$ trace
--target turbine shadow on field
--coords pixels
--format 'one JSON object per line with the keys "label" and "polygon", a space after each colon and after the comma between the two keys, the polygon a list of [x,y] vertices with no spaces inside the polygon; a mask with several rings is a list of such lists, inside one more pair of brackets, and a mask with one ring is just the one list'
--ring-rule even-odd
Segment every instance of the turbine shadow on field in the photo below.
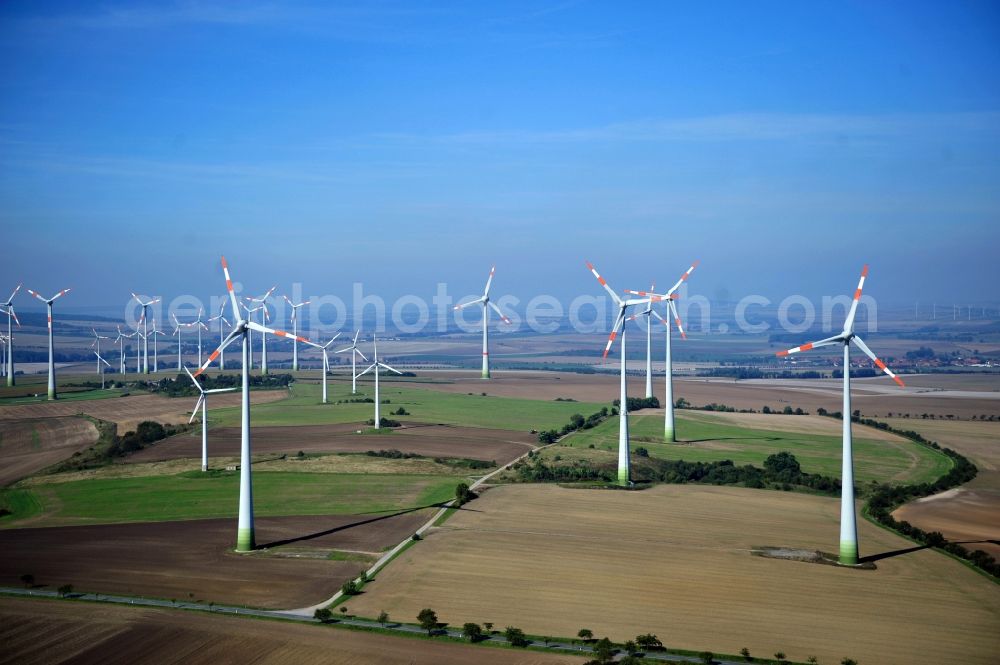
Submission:
{"label": "turbine shadow on field", "polygon": [[[863,557],[858,560],[860,564],[871,563],[881,560],[915,552],[931,548],[931,545],[924,544],[917,546],[884,552]],[[947,543],[952,543],[960,545],[970,545],[986,543],[1000,545],[1000,541],[994,540],[977,540],[973,541],[944,541]]]}
{"label": "turbine shadow on field", "polygon": [[444,506],[445,502],[438,503],[421,506],[394,512],[389,514],[358,521],[305,535],[273,541],[260,545],[258,549],[263,549],[288,545],[318,538],[354,528],[378,522],[425,509],[426,508],[439,508]]}
{"label": "turbine shadow on field", "polygon": [[741,441],[782,441],[786,439],[780,436],[760,437],[717,437],[697,439],[683,440],[678,441],[678,443],[697,443],[719,441],[730,441],[734,440]]}

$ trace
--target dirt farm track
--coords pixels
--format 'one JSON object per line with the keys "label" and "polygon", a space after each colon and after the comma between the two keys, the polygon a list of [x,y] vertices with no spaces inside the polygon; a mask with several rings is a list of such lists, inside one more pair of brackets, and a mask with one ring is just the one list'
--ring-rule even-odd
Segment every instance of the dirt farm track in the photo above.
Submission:
{"label": "dirt farm track", "polygon": [[166,610],[125,608],[88,603],[1,598],[0,609],[0,663],[15,665],[130,665],[141,662],[169,665],[217,665],[221,663],[270,663],[278,665],[359,665],[376,662],[382,665],[563,665],[582,663],[584,659],[532,652],[482,648],[325,627]]}

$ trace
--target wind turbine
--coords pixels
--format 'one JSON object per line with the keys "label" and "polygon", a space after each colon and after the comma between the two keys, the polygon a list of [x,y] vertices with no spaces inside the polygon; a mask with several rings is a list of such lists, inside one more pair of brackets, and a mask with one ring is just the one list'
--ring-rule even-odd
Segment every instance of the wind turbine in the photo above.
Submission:
{"label": "wind turbine", "polygon": [[133,291],[132,296],[142,306],[142,313],[141,318],[143,322],[143,331],[142,335],[143,341],[143,352],[142,373],[149,374],[148,351],[148,307],[161,301],[159,297],[145,302]]}
{"label": "wind turbine", "polygon": [[[251,468],[250,406],[249,397],[249,364],[250,346],[248,336],[250,330],[256,330],[262,334],[269,332],[282,337],[292,337],[288,332],[267,328],[249,320],[244,320],[240,314],[226,259],[222,257],[221,262],[226,281],[226,285],[236,320],[234,327],[220,346],[213,352],[193,376],[198,377],[218,357],[224,348],[237,339],[241,339],[243,343],[242,387],[240,490],[238,528],[236,550],[241,552],[252,551],[255,546]],[[298,341],[307,341],[299,337]]]}
{"label": "wind turbine", "polygon": [[11,322],[12,319],[20,327],[12,302],[21,287],[19,283],[6,302],[1,305],[5,308],[8,317],[7,340],[7,353],[5,367],[8,388],[15,385],[15,373],[13,359],[13,338]]}
{"label": "wind turbine", "polygon": [[201,383],[191,373],[185,366],[184,370],[191,379],[200,394],[189,420],[189,424],[192,422],[200,407],[201,408],[202,436],[202,471],[206,473],[208,469],[207,454],[207,395],[216,393],[231,392],[236,390],[236,387],[206,390],[202,387]]}
{"label": "wind turbine", "polygon": [[[700,261],[695,261],[681,276],[677,282],[664,294],[658,294],[650,292],[626,291],[626,293],[647,297],[647,310],[666,326],[665,356],[664,437],[667,442],[676,442],[672,377],[672,354],[671,343],[672,333],[669,321],[663,318],[659,313],[652,309],[654,302],[665,301],[668,312],[668,316],[672,317],[683,339],[687,339],[674,301],[678,298],[676,292],[698,265]],[[647,348],[647,364],[649,357]]]}
{"label": "wind turbine", "polygon": [[[292,309],[291,320],[293,324],[293,335],[297,336],[297,309],[310,303],[311,301],[307,300],[297,304],[293,303],[286,295],[283,295],[284,300],[290,305]],[[293,371],[299,370],[297,350],[297,342],[293,341],[293,362],[292,367]],[[326,365],[326,355],[324,351],[324,368]],[[324,379],[324,390],[325,388],[325,377]],[[325,395],[324,397],[324,403],[326,403]]]}
{"label": "wind turbine", "polygon": [[103,383],[103,373],[101,365],[101,361],[103,360],[100,355],[100,340],[105,339],[109,339],[109,337],[99,335],[96,331],[96,329],[92,328],[92,331],[95,337],[94,343],[92,344],[92,348],[96,348],[96,354],[98,358],[97,363],[97,369],[98,373],[102,374],[102,385]]}
{"label": "wind turbine", "polygon": [[873,361],[876,366],[895,381],[899,386],[904,387],[904,382],[885,365],[854,332],[854,323],[858,305],[868,273],[868,265],[865,264],[842,332],[835,336],[776,353],[780,357],[825,346],[839,344],[843,347],[843,410],[842,415],[843,431],[841,507],[840,528],[840,552],[839,561],[841,565],[857,565],[859,560],[854,493],[850,380],[850,344],[852,343]]}
{"label": "wind turbine", "polygon": [[[651,316],[653,312],[652,305],[652,297],[646,300],[646,307],[642,312],[628,317],[629,321],[637,320],[640,316],[644,316],[646,320],[646,385],[645,387],[647,399],[653,397],[652,382],[651,338],[651,332],[652,328],[651,321]],[[651,284],[650,293],[655,290],[655,281]],[[637,292],[627,291],[627,293],[639,293]]]}
{"label": "wind turbine", "polygon": [[158,365],[157,344],[156,335],[165,336],[165,333],[157,328],[155,317],[153,320],[153,329],[151,333],[150,333],[153,337],[154,345],[154,355],[153,372],[158,374]]}
{"label": "wind turbine", "polygon": [[129,336],[122,333],[120,326],[117,326],[117,336],[114,342],[119,344],[120,350],[120,372],[124,379],[126,375],[126,367],[124,349],[124,340],[128,338]]}
{"label": "wind turbine", "polygon": [[139,374],[142,372],[142,364],[140,360],[141,356],[140,355],[141,348],[138,343],[138,339],[142,337],[145,347],[145,337],[142,332],[139,328],[137,321],[137,325],[135,331],[129,336],[135,336],[137,340],[136,348],[135,349],[136,353],[136,357],[137,369],[136,373]]}
{"label": "wind turbine", "polygon": [[482,355],[482,379],[489,379],[490,375],[488,337],[489,307],[496,311],[505,323],[510,324],[510,319],[488,298],[492,280],[495,272],[495,266],[493,266],[490,271],[485,287],[483,296],[474,300],[454,306],[454,310],[459,310],[472,305],[481,304],[483,308],[483,332]]}
{"label": "wind turbine", "polygon": [[358,329],[351,345],[342,349],[335,351],[335,353],[342,353],[347,351],[351,351],[352,365],[352,394],[357,394],[356,385],[357,374],[356,371],[356,358],[359,354],[367,363],[368,360],[361,351],[357,347],[357,342],[360,331],[360,329]]}
{"label": "wind turbine", "polygon": [[[247,308],[248,314],[258,310],[262,310],[260,324],[263,328],[269,316],[266,305],[266,301],[271,295],[276,288],[276,284],[263,295],[258,298],[245,296],[246,300],[251,303],[259,303],[259,305],[251,309]],[[261,333],[261,374],[264,375],[268,374],[267,361],[266,333]]]}
{"label": "wind turbine", "polygon": [[110,368],[110,364],[101,356],[99,352],[94,352],[97,359],[97,364],[99,372],[101,376],[102,383],[101,384],[101,389],[104,390],[105,388],[105,374],[104,369],[101,365],[101,363]]}
{"label": "wind turbine", "polygon": [[[253,316],[252,316],[255,312],[263,310],[261,318],[262,320],[262,326],[269,318],[269,314],[265,305],[262,304],[252,308],[240,303],[247,315],[248,320],[252,320]],[[251,363],[251,369],[253,369],[253,353],[252,349],[253,335],[251,330],[248,337],[251,347],[250,359]]]}
{"label": "wind turbine", "polygon": [[620,328],[622,333],[621,345],[619,427],[618,482],[622,487],[631,485],[630,474],[629,439],[626,375],[626,367],[625,318],[628,307],[644,304],[646,300],[640,299],[630,299],[624,300],[617,295],[591,263],[587,262],[587,266],[607,292],[611,295],[612,299],[619,308],[619,312],[602,356],[606,359]]}
{"label": "wind turbine", "polygon": [[48,367],[48,400],[53,400],[57,399],[56,391],[54,359],[53,330],[53,302],[72,290],[68,288],[59,292],[51,298],[47,299],[30,289],[27,291],[32,295],[47,305],[48,341],[49,356]]}
{"label": "wind turbine", "polygon": [[321,345],[307,340],[303,343],[321,350],[323,359],[322,366],[322,404],[328,403],[327,394],[327,376],[329,369],[328,348],[331,343],[339,337],[341,333],[337,332],[326,344]]}
{"label": "wind turbine", "polygon": [[[224,336],[224,331],[223,324],[229,327],[230,323],[224,318],[224,310],[227,302],[224,300],[217,315],[206,320],[210,322],[217,320],[219,321],[219,341],[221,346]],[[220,371],[225,371],[224,352],[220,356],[219,367]]]}
{"label": "wind turbine", "polygon": [[373,335],[373,360],[372,364],[358,375],[360,377],[374,369],[374,389],[375,393],[374,400],[375,408],[374,425],[375,429],[380,429],[380,407],[379,384],[379,369],[383,368],[401,375],[403,374],[397,370],[378,360],[377,347],[377,341]]}
{"label": "wind turbine", "polygon": [[202,356],[202,337],[201,335],[202,329],[208,329],[202,319],[203,309],[199,308],[196,320],[188,323],[180,323],[174,314],[174,320],[177,327],[176,333],[178,337],[178,371],[182,370],[181,363],[181,343],[180,328],[195,328],[197,332],[198,360],[198,366],[201,366]]}

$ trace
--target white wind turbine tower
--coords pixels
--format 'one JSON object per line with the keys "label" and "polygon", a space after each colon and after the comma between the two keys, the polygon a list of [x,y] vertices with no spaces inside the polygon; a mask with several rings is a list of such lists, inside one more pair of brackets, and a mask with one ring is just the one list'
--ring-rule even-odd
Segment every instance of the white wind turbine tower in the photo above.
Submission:
{"label": "white wind turbine tower", "polygon": [[95,352],[98,358],[97,363],[97,370],[99,374],[102,374],[102,384],[103,382],[103,371],[101,366],[101,362],[103,359],[100,355],[100,340],[105,339],[109,339],[109,337],[99,335],[93,327],[92,329],[95,339],[94,343],[92,343],[92,348],[96,348]]}
{"label": "white wind turbine tower", "polygon": [[12,302],[21,287],[19,283],[6,302],[1,305],[5,308],[8,317],[7,338],[7,354],[5,366],[5,371],[7,378],[7,384],[10,388],[15,385],[15,374],[13,358],[13,338],[11,322],[12,319],[20,327]]}
{"label": "white wind turbine tower", "polygon": [[110,368],[110,364],[101,356],[99,352],[94,352],[97,359],[97,364],[99,372],[101,376],[101,389],[104,390],[105,388],[105,376],[104,367],[101,366],[101,363]]}
{"label": "white wind turbine tower", "polygon": [[142,373],[142,366],[140,353],[142,349],[138,342],[140,338],[143,340],[143,346],[145,346],[145,336],[139,327],[139,323],[144,323],[140,320],[137,324],[135,331],[129,336],[134,336],[137,341],[135,351],[136,353],[136,361],[137,367],[136,374]]}
{"label": "white wind turbine tower", "polygon": [[644,304],[645,300],[637,299],[622,300],[611,288],[590,262],[586,262],[587,267],[611,296],[619,310],[614,326],[610,334],[603,356],[606,359],[620,327],[622,333],[621,346],[620,385],[618,481],[620,485],[627,486],[631,484],[630,475],[629,438],[626,375],[626,351],[624,323],[628,307]]}
{"label": "white wind turbine tower", "polygon": [[859,282],[842,332],[838,335],[776,353],[780,357],[824,346],[840,344],[843,349],[843,409],[842,413],[843,431],[841,509],[840,528],[840,552],[839,561],[841,565],[858,565],[859,559],[854,492],[850,382],[850,344],[852,343],[873,361],[876,366],[895,381],[899,386],[904,387],[903,381],[890,370],[868,347],[854,332],[854,323],[859,301],[868,272],[867,263],[863,268]]}
{"label": "white wind turbine tower", "polygon": [[150,306],[160,302],[160,298],[155,298],[148,301],[144,301],[133,291],[132,296],[142,306],[142,313],[141,318],[143,322],[143,330],[142,334],[143,344],[143,360],[141,370],[143,374],[150,374],[148,359],[148,309]]}
{"label": "white wind turbine tower", "polygon": [[695,261],[682,275],[676,283],[664,294],[657,294],[649,292],[627,291],[625,292],[646,297],[649,311],[666,326],[665,356],[664,436],[666,441],[671,442],[676,441],[672,376],[672,333],[669,321],[664,319],[659,313],[652,309],[653,303],[665,300],[668,312],[668,316],[672,317],[683,339],[687,339],[674,301],[678,298],[676,292],[698,265],[700,261]]}
{"label": "white wind turbine tower", "polygon": [[202,471],[206,473],[208,469],[207,450],[207,395],[216,393],[231,392],[236,390],[236,388],[226,388],[206,390],[202,387],[200,382],[191,373],[185,366],[184,370],[191,379],[200,394],[189,420],[189,424],[192,422],[200,407],[201,409],[202,435]]}
{"label": "white wind turbine tower", "polygon": [[[293,303],[286,295],[283,295],[284,300],[291,306],[292,310],[291,319],[293,326],[293,335],[297,336],[298,332],[297,309],[309,304],[311,301],[307,300],[297,304]],[[293,341],[293,360],[292,367],[293,371],[297,371],[299,368],[298,363],[297,342]],[[325,387],[325,378],[324,380],[324,389]],[[323,357],[326,358],[325,352]],[[326,363],[324,359],[324,367]],[[324,404],[326,400],[324,396]]]}
{"label": "white wind turbine tower", "polygon": [[[262,328],[269,318],[269,313],[267,309],[266,302],[276,288],[276,284],[263,295],[258,298],[245,296],[246,300],[251,303],[258,303],[258,306],[251,308],[247,308],[248,314],[258,310],[262,310],[260,322]],[[261,361],[260,366],[262,375],[268,374],[267,361],[266,333],[261,333]]]}
{"label": "white wind turbine tower", "polygon": [[193,376],[198,377],[219,356],[223,349],[235,340],[240,339],[243,344],[242,385],[240,492],[238,528],[236,549],[241,552],[252,551],[255,546],[251,468],[250,407],[249,396],[249,364],[250,346],[248,336],[250,330],[256,330],[262,334],[270,332],[281,337],[292,337],[288,332],[268,328],[241,317],[225,257],[221,261],[227,288],[236,321],[233,329],[219,347],[208,358]]}
{"label": "white wind turbine tower", "polygon": [[339,337],[341,333],[337,332],[326,344],[321,345],[307,340],[304,343],[310,346],[320,349],[322,353],[322,404],[328,404],[327,375],[329,371],[329,365],[328,348],[331,343]]}
{"label": "white wind turbine tower", "polygon": [[495,266],[493,266],[490,271],[485,287],[483,296],[477,299],[461,304],[455,306],[454,309],[459,310],[472,305],[481,304],[483,309],[483,331],[482,354],[482,373],[481,378],[486,379],[490,378],[489,352],[488,339],[489,315],[489,308],[492,308],[500,316],[504,323],[510,324],[510,319],[493,303],[489,300],[489,294],[491,283],[495,273]]}
{"label": "white wind turbine tower", "polygon": [[47,299],[30,289],[27,291],[32,295],[47,305],[48,345],[49,354],[48,369],[48,399],[53,400],[57,399],[55,378],[54,355],[53,332],[53,302],[72,290],[68,288],[59,292],[51,298]]}
{"label": "white wind turbine tower", "polygon": [[153,336],[153,345],[154,355],[153,372],[158,374],[158,363],[157,344],[156,335],[165,336],[165,333],[157,328],[155,317],[153,320],[153,329],[150,334]]}
{"label": "white wind turbine tower", "polygon": [[402,373],[386,364],[379,361],[378,358],[376,338],[373,335],[373,362],[368,368],[361,372],[358,376],[362,376],[370,371],[374,370],[374,402],[375,408],[374,425],[375,429],[380,429],[380,404],[379,381],[379,369],[386,369],[402,376]]}
{"label": "white wind turbine tower", "polygon": [[124,349],[124,340],[128,338],[128,335],[124,335],[121,330],[120,326],[117,327],[117,336],[113,343],[119,344],[120,350],[120,359],[119,368],[124,380],[126,373],[126,369]]}
{"label": "white wind turbine tower", "polygon": [[6,374],[8,348],[10,340],[6,335],[0,333],[0,346],[2,346],[2,353],[3,373]]}
{"label": "white wind turbine tower", "polygon": [[358,328],[351,345],[342,349],[335,351],[335,353],[341,353],[351,351],[352,367],[352,394],[357,394],[356,385],[357,374],[356,369],[356,358],[359,354],[367,363],[368,360],[357,346],[357,342],[360,331]]}
{"label": "white wind turbine tower", "polygon": [[202,356],[202,329],[208,329],[202,319],[203,309],[199,308],[196,320],[188,323],[180,323],[174,314],[174,320],[177,327],[176,333],[178,337],[178,371],[182,370],[181,363],[181,341],[180,328],[195,328],[197,332],[198,362],[198,366],[201,366]]}
{"label": "white wind turbine tower", "polygon": [[[646,329],[646,376],[645,395],[647,399],[653,397],[652,382],[651,338],[651,316],[653,313],[651,297],[646,300],[646,308],[639,313],[628,317],[628,321],[637,320],[641,316],[645,317]],[[650,293],[655,290],[655,281],[650,286]],[[646,292],[625,291],[628,293],[640,293],[645,294]]]}
{"label": "white wind turbine tower", "polygon": [[[224,325],[229,326],[230,324],[224,316],[224,310],[226,305],[226,301],[223,301],[219,311],[219,314],[213,317],[211,317],[206,321],[211,322],[217,320],[219,321],[219,343],[221,344],[224,338]],[[224,372],[225,368],[224,353],[221,353],[219,361],[219,370]]]}

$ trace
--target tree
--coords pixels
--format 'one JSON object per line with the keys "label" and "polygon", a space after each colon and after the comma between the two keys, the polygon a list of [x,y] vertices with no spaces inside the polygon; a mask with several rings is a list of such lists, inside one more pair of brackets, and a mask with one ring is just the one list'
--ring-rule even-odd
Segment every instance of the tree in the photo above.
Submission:
{"label": "tree", "polygon": [[349,596],[356,595],[360,592],[357,583],[353,580],[349,580],[344,583],[341,590],[343,594]]}
{"label": "tree", "polygon": [[638,652],[637,643],[632,640],[628,640],[623,644],[623,648],[626,654],[632,655]]}
{"label": "tree", "polygon": [[26,588],[34,587],[35,583],[35,577],[31,574],[25,574],[21,575],[20,579]]}
{"label": "tree", "polygon": [[429,608],[423,608],[417,616],[418,621],[421,628],[427,631],[429,637],[438,626],[438,619],[435,612]]}
{"label": "tree", "polygon": [[841,661],[841,665],[857,665],[857,661],[851,658],[844,657]]}
{"label": "tree", "polygon": [[479,624],[470,622],[463,624],[462,634],[471,642],[475,642],[482,639],[482,629]]}
{"label": "tree", "polygon": [[786,654],[783,652],[779,651],[774,653],[774,658],[780,663],[784,663],[786,660]]}
{"label": "tree", "polygon": [[577,637],[583,641],[588,641],[593,639],[593,632],[589,629],[583,628],[578,631]]}
{"label": "tree", "polygon": [[484,622],[484,627],[487,632],[488,633],[492,634],[493,627],[493,623],[491,622]]}
{"label": "tree", "polygon": [[818,659],[816,656],[812,655],[807,658],[807,662],[811,665],[815,665],[818,663]]}
{"label": "tree", "polygon": [[705,665],[712,665],[714,662],[714,653],[708,651],[704,651],[699,653],[699,657],[701,661]]}
{"label": "tree", "polygon": [[383,610],[382,610],[377,618],[378,622],[384,627],[389,621],[389,614]]}
{"label": "tree", "polygon": [[595,645],[594,650],[597,660],[601,663],[606,663],[611,661],[615,653],[615,650],[611,641],[606,637],[599,640]]}
{"label": "tree", "polygon": [[504,636],[511,645],[517,647],[526,647],[529,643],[523,631],[519,628],[508,626],[504,632]]}
{"label": "tree", "polygon": [[478,495],[470,489],[469,485],[463,482],[457,485],[455,490],[456,504],[460,506],[476,498]]}
{"label": "tree", "polygon": [[644,635],[640,635],[636,637],[635,641],[639,646],[645,650],[661,649],[663,647],[662,643],[655,634],[649,633]]}
{"label": "tree", "polygon": [[745,647],[743,647],[740,651],[740,655],[748,662],[752,660],[749,649]]}
{"label": "tree", "polygon": [[61,597],[65,597],[71,594],[73,590],[73,585],[69,584],[61,585],[57,590],[57,592]]}
{"label": "tree", "polygon": [[330,609],[326,608],[321,608],[314,611],[314,618],[323,623],[327,623],[332,620],[332,613]]}

